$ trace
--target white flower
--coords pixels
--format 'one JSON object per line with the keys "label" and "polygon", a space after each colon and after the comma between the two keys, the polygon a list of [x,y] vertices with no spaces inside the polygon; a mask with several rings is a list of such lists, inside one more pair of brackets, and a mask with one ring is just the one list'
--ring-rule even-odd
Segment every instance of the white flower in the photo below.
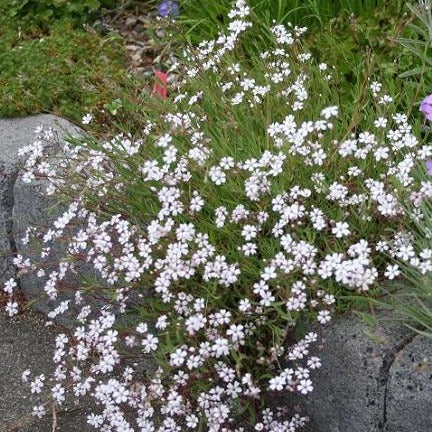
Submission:
{"label": "white flower", "polygon": [[383,117],[379,117],[378,119],[374,121],[374,126],[377,128],[385,128],[387,125],[387,119]]}
{"label": "white flower", "polygon": [[200,329],[204,328],[207,321],[206,316],[205,318],[203,314],[199,313],[189,317],[185,322],[185,325],[188,332],[191,336],[195,334]]}
{"label": "white flower", "polygon": [[91,414],[87,416],[87,423],[96,428],[99,428],[103,423],[103,416],[101,415]]}
{"label": "white flower", "polygon": [[244,326],[240,324],[238,325],[232,324],[227,331],[227,336],[230,336],[232,340],[234,343],[239,342],[240,344],[244,344],[244,336],[245,338],[244,330]]}
{"label": "white flower", "polygon": [[149,353],[156,350],[158,346],[158,338],[150,334],[149,333],[146,337],[141,343],[143,347],[143,351],[146,353]]}
{"label": "white flower", "polygon": [[9,279],[9,280],[5,282],[4,287],[3,289],[5,293],[10,294],[12,294],[15,287],[16,289],[17,285],[17,284],[13,277]]}
{"label": "white flower", "polygon": [[87,125],[93,120],[93,115],[89,113],[88,113],[84,116],[83,116],[82,120],[82,124]]}
{"label": "white flower", "polygon": [[195,429],[199,422],[199,420],[197,416],[193,414],[186,416],[186,423],[187,427],[192,428],[190,429]]}
{"label": "white flower", "polygon": [[14,316],[14,315],[18,314],[18,303],[15,301],[8,301],[8,302],[5,308],[6,311],[10,317]]}
{"label": "white flower", "polygon": [[376,81],[375,81],[371,83],[370,87],[374,96],[378,96],[376,95],[381,91],[382,85],[382,84]]}
{"label": "white flower", "polygon": [[243,245],[241,249],[245,255],[246,256],[251,256],[256,254],[257,250],[257,245],[253,243],[247,243]]}
{"label": "white flower", "polygon": [[219,166],[215,166],[210,169],[209,174],[210,178],[216,185],[220,185],[226,182],[226,175]]}
{"label": "white flower", "polygon": [[385,105],[390,103],[394,100],[393,99],[390,95],[385,94],[387,95],[383,95],[379,100],[378,103],[381,104]]}
{"label": "white flower", "polygon": [[386,272],[384,274],[389,280],[393,280],[393,279],[401,274],[400,270],[398,265],[392,265],[388,264],[386,268]]}
{"label": "white flower", "polygon": [[328,323],[331,319],[330,312],[326,310],[319,311],[317,319],[320,324],[324,324]]}
{"label": "white flower", "polygon": [[41,418],[45,416],[46,414],[46,410],[44,406],[42,405],[36,405],[38,406],[34,406],[32,410],[32,415],[38,418]]}
{"label": "white flower", "polygon": [[269,380],[269,389],[271,390],[282,391],[286,383],[286,379],[284,377],[280,376],[277,376]]}
{"label": "white flower", "polygon": [[170,358],[170,365],[173,366],[181,366],[184,362],[187,356],[187,352],[184,349],[178,348],[175,352],[171,353]]}
{"label": "white flower", "polygon": [[148,330],[148,325],[145,323],[141,323],[136,327],[136,331],[141,334],[143,334],[147,332]]}
{"label": "white flower", "polygon": [[255,226],[251,225],[245,225],[242,230],[241,235],[246,239],[244,240],[249,241],[253,239],[257,236],[257,229]]}
{"label": "white flower", "polygon": [[160,316],[159,316],[155,325],[156,328],[160,330],[164,330],[168,325],[168,318],[166,315],[162,315]]}
{"label": "white flower", "polygon": [[29,377],[31,373],[29,369],[26,369],[22,374],[22,376],[21,377],[23,382],[27,382],[28,381],[28,377]]}
{"label": "white flower", "polygon": [[330,118],[338,115],[339,111],[338,107],[336,106],[331,106],[326,108],[321,111],[321,116],[325,118],[326,119],[330,119]]}
{"label": "white flower", "polygon": [[321,367],[321,362],[319,358],[314,356],[309,359],[307,363],[308,367],[313,370],[313,369],[317,369]]}
{"label": "white flower", "polygon": [[310,379],[302,379],[298,385],[297,386],[297,390],[301,392],[299,393],[305,394],[309,393],[313,391],[313,387],[312,382]]}
{"label": "white flower", "polygon": [[348,223],[344,222],[336,222],[335,226],[332,228],[332,232],[336,237],[337,238],[341,238],[349,235],[350,233],[349,227]]}
{"label": "white flower", "polygon": [[214,357],[218,358],[222,356],[230,354],[229,353],[229,349],[228,340],[224,338],[217,338],[214,342],[211,348],[213,353]]}
{"label": "white flower", "polygon": [[204,204],[204,201],[198,193],[199,192],[195,191],[194,190],[193,197],[190,202],[190,208],[191,212],[199,212],[202,208]]}

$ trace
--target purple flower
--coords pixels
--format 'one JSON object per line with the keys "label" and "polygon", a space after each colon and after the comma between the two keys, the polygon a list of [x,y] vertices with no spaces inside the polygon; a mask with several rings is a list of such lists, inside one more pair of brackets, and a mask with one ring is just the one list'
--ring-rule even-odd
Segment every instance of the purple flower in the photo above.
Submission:
{"label": "purple flower", "polygon": [[432,120],[432,94],[423,99],[423,101],[421,102],[419,110],[422,112],[427,120]]}
{"label": "purple flower", "polygon": [[158,8],[159,15],[164,18],[169,17],[174,17],[178,15],[179,13],[179,8],[178,4],[174,1],[168,0],[161,2]]}
{"label": "purple flower", "polygon": [[427,162],[426,160],[427,173],[430,175],[432,175],[432,160],[428,160]]}

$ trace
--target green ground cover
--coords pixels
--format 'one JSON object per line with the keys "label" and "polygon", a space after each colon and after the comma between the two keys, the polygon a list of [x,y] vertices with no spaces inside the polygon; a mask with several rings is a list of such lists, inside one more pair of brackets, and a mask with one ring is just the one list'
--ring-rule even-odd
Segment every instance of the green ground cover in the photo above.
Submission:
{"label": "green ground cover", "polygon": [[115,35],[102,36],[95,31],[87,31],[71,17],[60,19],[32,20],[30,16],[11,15],[13,4],[4,1],[0,7],[0,117],[21,116],[43,112],[49,112],[63,116],[78,123],[84,113],[91,111],[101,110],[115,99],[122,98],[133,100],[140,92],[143,83],[128,72],[128,68],[123,41]]}

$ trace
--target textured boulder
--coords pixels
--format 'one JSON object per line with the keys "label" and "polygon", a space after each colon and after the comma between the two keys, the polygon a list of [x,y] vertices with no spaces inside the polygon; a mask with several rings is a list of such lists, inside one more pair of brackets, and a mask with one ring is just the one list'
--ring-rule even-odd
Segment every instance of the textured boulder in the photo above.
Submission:
{"label": "textured boulder", "polygon": [[401,325],[392,323],[392,316],[381,312],[377,314],[379,324],[374,328],[369,327],[359,317],[349,314],[335,319],[321,331],[322,345],[314,348],[314,353],[322,359],[322,368],[313,374],[314,391],[306,397],[287,397],[284,401],[288,404],[295,404],[299,410],[311,418],[306,430],[316,432],[402,432],[410,430],[418,432],[426,432],[432,430],[432,418],[429,407],[432,402],[432,369],[429,362],[432,358],[432,341],[417,335]]}
{"label": "textured boulder", "polygon": [[[47,375],[52,371],[52,351],[57,330],[55,326],[45,327],[41,318],[28,312],[24,315],[11,320],[0,312],[0,431],[11,432],[45,432],[51,430],[53,423],[57,423],[57,432],[88,431],[92,430],[86,421],[85,409],[69,402],[56,415],[56,420],[50,415],[46,418],[39,420],[29,415],[36,401],[26,386],[21,383],[21,373],[28,368],[38,374],[43,373]],[[0,267],[0,284],[12,277],[17,277],[17,270],[14,266],[12,260],[17,253],[28,253],[20,241],[25,229],[31,224],[46,223],[50,217],[47,209],[52,203],[42,192],[42,185],[25,185],[20,178],[22,162],[18,156],[18,149],[31,143],[36,139],[35,129],[42,124],[46,128],[51,128],[61,136],[68,134],[76,135],[83,132],[68,121],[49,114],[43,114],[24,118],[0,120],[0,248],[1,252]],[[35,301],[40,295],[40,287],[33,276],[19,277],[20,287],[27,299],[34,301],[34,309],[47,313],[49,309],[46,301]]]}
{"label": "textured boulder", "polygon": [[430,408],[432,403],[432,340],[417,335],[412,342],[408,344],[396,354],[388,375],[386,405],[385,409],[386,425],[385,432],[408,431],[432,431],[432,417]]}
{"label": "textured boulder", "polygon": [[0,249],[2,258],[0,261],[0,283],[15,275],[15,271],[12,264],[12,259],[13,255],[16,251],[16,247],[14,239],[12,235],[12,209],[14,201],[13,189],[18,172],[19,161],[18,158],[18,149],[33,142],[35,136],[34,130],[41,122],[46,123],[60,125],[65,125],[69,123],[50,115],[42,115],[29,117],[22,119],[4,119],[0,120]]}
{"label": "textured boulder", "polygon": [[[22,181],[23,170],[19,169],[16,150],[8,160],[12,168],[13,174],[5,190],[0,192],[11,197],[7,203],[8,224],[4,223],[4,231],[8,231],[8,243],[5,247],[12,245],[10,255],[19,254],[35,263],[40,262],[40,245],[32,243],[24,244],[22,239],[27,228],[32,226],[49,228],[53,221],[66,210],[66,206],[59,206],[54,197],[45,195],[46,182],[39,180],[29,184]],[[19,272],[20,287],[26,298],[32,302],[32,308],[48,316],[62,301],[74,299],[74,291],[59,291],[56,300],[51,300],[44,294],[44,287],[45,279],[36,277],[36,272]],[[52,128],[57,134],[60,144],[66,134],[74,136],[83,135],[83,131],[65,120],[49,115],[41,115],[12,121],[12,125],[18,130],[20,125],[24,125],[25,134],[17,134],[15,141],[16,148],[32,143],[35,138],[34,130],[38,125],[42,125],[46,128]],[[75,269],[78,276],[69,274],[62,280],[67,284],[75,285],[77,277],[98,280],[99,276],[91,264],[82,261],[75,263]],[[62,245],[58,240],[52,245],[49,259],[50,265],[44,268],[47,273],[58,270],[58,262],[65,257],[64,252],[67,246],[67,239]],[[115,311],[115,306],[109,305],[108,294],[98,291],[93,298],[88,292],[85,301],[92,306],[95,316],[102,307],[110,307]],[[72,327],[82,305],[78,306],[72,301],[69,305],[68,311],[57,316],[54,321],[68,327]],[[74,235],[79,230],[79,225],[75,225],[66,232],[65,237]],[[136,303],[140,299],[131,295],[129,299],[130,304]],[[53,147],[54,156],[61,158],[61,154],[58,149]],[[12,268],[14,271],[9,271],[8,278],[15,271],[8,261],[8,269]],[[0,137],[2,128],[0,119]],[[8,122],[3,127],[8,128]],[[55,161],[54,157],[49,162]]]}
{"label": "textured boulder", "polygon": [[[52,209],[54,201],[44,194],[44,182],[37,182],[30,184],[26,184],[21,180],[22,172],[21,167],[23,163],[16,155],[19,148],[32,143],[36,139],[35,128],[41,125],[46,129],[51,128],[60,138],[67,134],[76,136],[83,132],[74,125],[63,119],[50,115],[39,115],[20,119],[0,120],[0,145],[1,153],[7,157],[7,165],[12,174],[6,188],[0,191],[2,195],[10,197],[2,213],[7,215],[8,223],[3,223],[3,231],[7,231],[12,255],[17,254],[32,258],[37,256],[36,250],[22,243],[22,238],[27,227],[34,225],[46,225],[59,214],[59,210]],[[49,301],[45,296],[41,296],[42,288],[42,282],[33,274],[20,276],[20,287],[26,298],[32,301],[34,309],[46,314],[59,303]],[[8,262],[8,277],[10,277],[11,262]],[[2,138],[4,130],[7,138]],[[59,301],[67,299],[63,296]],[[5,147],[9,151],[3,152]]]}

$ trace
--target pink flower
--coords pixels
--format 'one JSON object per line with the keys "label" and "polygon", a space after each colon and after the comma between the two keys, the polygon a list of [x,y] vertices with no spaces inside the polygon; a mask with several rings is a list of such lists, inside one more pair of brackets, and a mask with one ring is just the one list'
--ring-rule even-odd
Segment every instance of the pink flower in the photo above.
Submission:
{"label": "pink flower", "polygon": [[164,18],[172,16],[174,17],[178,15],[179,13],[179,8],[178,4],[174,1],[170,0],[166,0],[161,3],[158,8],[159,15]]}
{"label": "pink flower", "polygon": [[167,99],[167,82],[168,74],[158,70],[156,71],[155,72],[155,78],[156,80],[153,87],[153,93],[159,94],[163,99]]}
{"label": "pink flower", "polygon": [[432,175],[432,160],[428,160],[427,162],[426,160],[427,173],[430,175]]}
{"label": "pink flower", "polygon": [[432,94],[424,98],[420,105],[419,109],[424,115],[427,120],[432,120]]}

